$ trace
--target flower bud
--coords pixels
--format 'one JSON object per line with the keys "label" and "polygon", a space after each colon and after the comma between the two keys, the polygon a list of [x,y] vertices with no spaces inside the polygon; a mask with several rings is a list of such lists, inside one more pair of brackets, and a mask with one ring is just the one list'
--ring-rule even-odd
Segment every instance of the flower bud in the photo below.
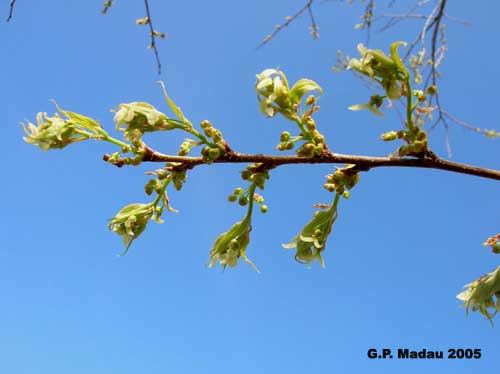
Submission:
{"label": "flower bud", "polygon": [[398,138],[398,133],[394,131],[390,131],[390,132],[385,133],[381,135],[381,139],[385,141],[390,141],[394,140]]}
{"label": "flower bud", "polygon": [[204,120],[200,123],[200,127],[203,129],[207,129],[206,128],[212,127],[212,125],[210,121],[208,120]]}
{"label": "flower bud", "polygon": [[430,85],[432,86],[427,87],[426,92],[427,94],[432,95],[436,95],[438,91],[438,87],[435,85]]}
{"label": "flower bud", "polygon": [[313,95],[309,95],[307,98],[305,103],[309,106],[315,104],[316,100],[315,96]]}
{"label": "flower bud", "polygon": [[290,133],[286,131],[283,131],[280,136],[280,142],[287,142],[290,138]]}

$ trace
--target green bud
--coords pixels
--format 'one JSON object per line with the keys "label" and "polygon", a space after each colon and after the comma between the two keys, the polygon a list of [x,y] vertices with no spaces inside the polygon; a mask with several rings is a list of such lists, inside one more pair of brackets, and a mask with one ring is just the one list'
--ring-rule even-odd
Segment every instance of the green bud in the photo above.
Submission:
{"label": "green bud", "polygon": [[314,150],[314,155],[316,156],[320,156],[323,152],[324,148],[322,144],[318,145],[317,145]]}
{"label": "green bud", "polygon": [[223,140],[222,134],[219,130],[215,129],[214,130],[212,134],[212,138],[214,141],[215,142],[219,142]]}
{"label": "green bud", "polygon": [[290,138],[290,133],[286,131],[283,131],[280,136],[280,142],[287,142]]}
{"label": "green bud", "polygon": [[211,127],[208,127],[204,128],[204,134],[208,137],[212,137],[213,131],[214,129]]}
{"label": "green bud", "polygon": [[307,126],[308,130],[312,131],[316,129],[316,124],[313,118],[310,117],[309,116],[305,122],[306,126]]}
{"label": "green bud", "polygon": [[239,205],[244,206],[246,206],[248,203],[248,199],[244,196],[240,196],[238,200]]}
{"label": "green bud", "polygon": [[422,141],[427,140],[427,133],[425,131],[421,130],[420,130],[417,136],[417,140]]}
{"label": "green bud", "polygon": [[252,175],[251,171],[247,170],[245,170],[241,172],[241,176],[243,180],[248,180],[251,176]]}
{"label": "green bud", "polygon": [[206,128],[212,127],[212,123],[208,120],[204,120],[200,123],[200,127],[203,129],[207,129]]}
{"label": "green bud", "polygon": [[267,205],[263,205],[260,207],[260,211],[263,213],[266,213],[268,211],[268,207]]}
{"label": "green bud", "polygon": [[315,144],[311,143],[307,143],[303,145],[297,150],[297,154],[302,157],[307,157],[309,158],[314,156],[315,148],[316,148]]}
{"label": "green bud", "polygon": [[381,139],[385,141],[390,141],[394,140],[398,138],[398,133],[394,131],[390,131],[390,132],[385,133],[381,135]]}
{"label": "green bud", "polygon": [[228,201],[230,202],[234,202],[238,199],[236,195],[232,194],[234,195],[229,195],[228,197]]}
{"label": "green bud", "polygon": [[212,148],[208,151],[208,155],[210,159],[215,160],[219,157],[220,157],[221,153],[220,149],[216,148]]}

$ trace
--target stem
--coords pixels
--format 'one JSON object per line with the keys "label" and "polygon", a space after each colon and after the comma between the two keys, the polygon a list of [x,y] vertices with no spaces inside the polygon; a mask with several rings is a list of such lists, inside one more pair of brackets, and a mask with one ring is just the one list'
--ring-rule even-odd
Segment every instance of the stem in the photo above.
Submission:
{"label": "stem", "polygon": [[302,122],[299,118],[296,118],[295,121],[297,124],[299,128],[304,139],[308,140],[312,140],[310,133],[304,126]]}
{"label": "stem", "polygon": [[244,219],[245,220],[250,219],[253,211],[254,201],[254,195],[256,187],[257,187],[255,183],[252,183],[249,188],[248,190],[248,194],[249,202],[247,213]]}
{"label": "stem", "polygon": [[173,125],[174,128],[182,130],[187,132],[191,134],[200,140],[202,143],[207,145],[211,147],[216,147],[216,146],[213,142],[209,141],[207,137],[206,137],[198,131],[190,124],[191,125],[186,125],[184,122],[173,119],[168,119],[168,122]]}
{"label": "stem", "polygon": [[337,209],[338,203],[340,199],[340,197],[341,195],[337,192],[335,196],[334,201],[330,209],[330,211],[336,211]]}
{"label": "stem", "polygon": [[128,144],[119,140],[108,135],[106,135],[102,137],[102,140],[107,141],[111,143],[119,146],[123,148],[130,149],[131,147],[132,146]]}
{"label": "stem", "polygon": [[130,145],[126,143],[112,137],[104,131],[101,135],[97,135],[75,128],[75,133],[85,136],[90,139],[101,140],[106,141],[124,148],[130,149],[131,147]]}
{"label": "stem", "polygon": [[412,132],[414,128],[413,124],[412,115],[413,110],[412,107],[412,89],[410,79],[411,79],[409,73],[405,81],[406,85],[406,89],[407,93],[406,92],[407,106],[406,114],[407,116],[407,123],[408,129]]}

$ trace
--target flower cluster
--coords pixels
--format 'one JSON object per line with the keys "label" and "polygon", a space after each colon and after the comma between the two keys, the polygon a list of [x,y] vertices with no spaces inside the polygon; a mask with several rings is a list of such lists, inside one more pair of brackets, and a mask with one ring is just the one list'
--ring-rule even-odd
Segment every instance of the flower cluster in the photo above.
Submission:
{"label": "flower cluster", "polygon": [[123,103],[118,106],[114,119],[116,125],[116,129],[124,132],[126,137],[134,143],[139,141],[143,133],[173,129],[174,127],[165,114],[159,111],[153,105],[143,102],[132,102],[130,103]]}
{"label": "flower cluster", "polygon": [[27,125],[22,124],[23,129],[27,136],[22,139],[28,143],[37,146],[42,150],[57,149],[61,149],[70,144],[89,139],[107,135],[98,122],[91,118],[83,115],[68,111],[63,110],[56,105],[58,112],[67,118],[63,118],[57,113],[50,117],[44,112],[39,112],[36,117],[37,126],[28,121]]}
{"label": "flower cluster", "polygon": [[[463,301],[463,305],[468,311],[469,307],[474,311],[478,310],[491,322],[493,318],[500,309],[500,267],[494,271],[483,276],[475,281],[464,286],[465,290],[456,296],[459,300]],[[490,312],[490,308],[495,311]]]}
{"label": "flower cluster", "polygon": [[140,203],[135,203],[126,206],[119,211],[109,222],[108,228],[122,237],[125,245],[125,250],[123,254],[127,252],[131,244],[145,229],[150,219],[154,220],[158,223],[164,223],[160,218],[162,212],[160,207],[158,207],[153,203],[144,204]]}
{"label": "flower cluster", "polygon": [[209,268],[215,266],[219,262],[224,268],[227,266],[234,267],[238,264],[238,259],[241,258],[259,273],[258,269],[246,255],[246,249],[250,241],[251,221],[249,215],[246,218],[232,226],[229,231],[223,233],[216,239],[210,252]]}
{"label": "flower cluster", "polygon": [[221,131],[214,127],[210,121],[205,120],[200,123],[200,126],[203,130],[205,136],[213,141],[208,141],[206,146],[202,149],[201,154],[205,162],[209,164],[213,163],[217,159],[226,153],[228,149],[228,147],[222,135]]}
{"label": "flower cluster", "polygon": [[325,210],[320,210],[315,213],[312,220],[305,226],[297,236],[293,238],[291,242],[282,246],[287,249],[296,248],[296,252],[295,259],[301,263],[308,264],[316,260],[318,260],[321,266],[324,267],[324,261],[320,253],[325,249],[327,239],[332,229],[333,224],[337,218],[338,215],[337,210],[337,201]]}
{"label": "flower cluster", "polygon": [[297,142],[303,142],[296,152],[298,156],[310,158],[321,155],[327,148],[324,136],[317,130],[315,121],[311,116],[320,109],[316,104],[318,98],[314,95],[310,93],[304,101],[303,99],[306,94],[316,91],[322,96],[322,88],[315,82],[308,79],[300,79],[290,88],[285,74],[281,71],[273,69],[267,69],[257,75],[256,91],[257,91],[260,109],[267,117],[273,117],[276,113],[280,113],[286,118],[295,122],[299,128],[300,134],[296,136],[292,136],[288,131],[282,132],[277,149],[280,151],[290,150],[294,148]]}
{"label": "flower cluster", "polygon": [[320,96],[322,93],[322,88],[315,82],[308,79],[301,79],[294,84],[290,89],[288,83],[286,76],[282,71],[275,69],[266,69],[257,75],[257,81],[255,86],[257,93],[260,109],[262,113],[269,117],[274,117],[278,112],[288,119],[295,120],[298,118],[297,112],[304,94],[314,91],[318,91]]}
{"label": "flower cluster", "polygon": [[409,77],[409,73],[398,54],[397,50],[400,45],[406,45],[406,43],[400,41],[391,44],[390,49],[390,57],[380,50],[367,49],[363,44],[358,44],[358,50],[361,56],[360,59],[352,58],[349,63],[349,69],[352,69],[380,83],[385,90],[386,94],[389,99],[399,99],[403,94],[402,82],[406,81]]}
{"label": "flower cluster", "polygon": [[247,213],[243,220],[238,222],[232,226],[230,230],[220,235],[216,240],[210,252],[209,267],[213,267],[218,261],[224,268],[228,265],[232,267],[236,266],[240,257],[257,271],[256,266],[246,257],[246,249],[250,240],[251,222],[254,204],[259,204],[261,213],[266,213],[268,209],[267,205],[264,205],[264,197],[255,192],[256,188],[264,189],[266,180],[270,178],[268,170],[263,168],[263,164],[257,163],[248,166],[242,173],[242,179],[251,182],[250,186],[246,189],[240,188],[236,188],[228,198],[230,202],[238,201],[239,205],[243,206],[247,206]]}
{"label": "flower cluster", "polygon": [[355,169],[357,165],[348,165],[342,168],[336,168],[335,172],[326,176],[327,181],[324,185],[325,189],[331,192],[335,191],[339,194],[344,194],[351,189],[358,183],[360,178],[359,173]]}

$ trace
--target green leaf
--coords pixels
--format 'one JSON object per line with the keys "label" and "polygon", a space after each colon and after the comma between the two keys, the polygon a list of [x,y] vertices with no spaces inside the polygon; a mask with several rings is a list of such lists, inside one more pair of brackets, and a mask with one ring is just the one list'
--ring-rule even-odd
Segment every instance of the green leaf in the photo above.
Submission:
{"label": "green leaf", "polygon": [[166,89],[165,85],[162,81],[158,81],[158,82],[162,87],[163,93],[168,104],[170,108],[179,119],[184,122],[188,124],[192,124],[191,123],[184,115],[180,108],[181,107],[176,106],[172,99],[169,96]]}
{"label": "green leaf", "polygon": [[59,112],[67,117],[77,125],[85,128],[97,134],[101,134],[102,135],[107,134],[99,123],[95,120],[91,118],[74,112],[68,111],[61,109],[55,100],[52,100],[58,111]]}
{"label": "green leaf", "polygon": [[390,47],[390,53],[391,57],[396,64],[400,70],[402,72],[407,76],[409,76],[409,73],[406,67],[400,57],[398,53],[398,49],[400,45],[406,46],[407,44],[406,42],[402,41],[399,41],[392,43]]}
{"label": "green leaf", "polygon": [[318,97],[322,95],[322,88],[315,82],[309,79],[301,79],[296,82],[292,88],[289,93],[290,98],[293,103],[298,103],[302,98],[305,94],[314,91],[318,91],[319,95]]}

